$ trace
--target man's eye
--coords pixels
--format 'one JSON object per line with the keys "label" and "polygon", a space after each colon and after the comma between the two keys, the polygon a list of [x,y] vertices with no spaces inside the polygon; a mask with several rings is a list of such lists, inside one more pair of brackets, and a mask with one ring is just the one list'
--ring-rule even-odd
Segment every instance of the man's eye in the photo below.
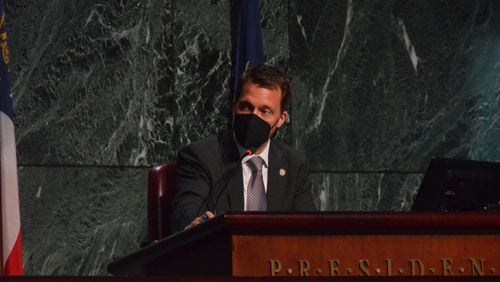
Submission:
{"label": "man's eye", "polygon": [[240,110],[249,110],[249,106],[245,104],[241,104],[239,107]]}
{"label": "man's eye", "polygon": [[263,109],[262,112],[264,115],[271,115],[272,113],[273,112],[269,109]]}

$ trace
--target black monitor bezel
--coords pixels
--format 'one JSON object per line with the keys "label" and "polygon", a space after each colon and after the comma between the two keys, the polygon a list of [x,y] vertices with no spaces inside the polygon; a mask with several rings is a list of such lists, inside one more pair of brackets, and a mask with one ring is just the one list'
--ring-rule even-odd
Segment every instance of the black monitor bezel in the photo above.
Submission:
{"label": "black monitor bezel", "polygon": [[[433,158],[431,161],[412,206],[412,211],[455,211],[478,210],[500,210],[500,163],[470,160],[442,158]],[[474,187],[470,187],[471,183],[475,183]]]}

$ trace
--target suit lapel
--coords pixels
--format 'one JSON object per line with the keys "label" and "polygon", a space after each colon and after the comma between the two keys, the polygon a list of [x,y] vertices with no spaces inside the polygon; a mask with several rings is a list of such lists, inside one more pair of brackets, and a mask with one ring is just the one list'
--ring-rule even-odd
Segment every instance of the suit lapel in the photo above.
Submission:
{"label": "suit lapel", "polygon": [[219,142],[220,150],[222,153],[223,167],[223,171],[226,172],[234,170],[237,165],[237,168],[233,175],[228,175],[229,178],[226,189],[228,193],[224,192],[225,204],[224,210],[228,210],[243,211],[244,207],[243,202],[244,201],[243,194],[243,189],[242,168],[240,164],[240,157],[233,136],[232,131],[225,131],[220,135]]}
{"label": "suit lapel", "polygon": [[270,146],[269,155],[268,183],[267,192],[267,211],[274,211],[281,210],[285,207],[282,207],[282,199],[285,199],[286,194],[287,180],[288,178],[286,174],[288,171],[288,166],[284,159],[283,155],[280,149],[275,142],[271,142]]}

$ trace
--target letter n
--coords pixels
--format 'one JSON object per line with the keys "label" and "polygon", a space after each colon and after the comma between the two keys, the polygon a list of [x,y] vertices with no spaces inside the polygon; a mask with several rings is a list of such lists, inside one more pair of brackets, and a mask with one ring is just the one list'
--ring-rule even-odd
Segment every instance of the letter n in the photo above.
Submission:
{"label": "letter n", "polygon": [[484,259],[482,258],[478,260],[474,258],[470,258],[469,261],[471,262],[471,266],[472,276],[483,276],[484,274]]}

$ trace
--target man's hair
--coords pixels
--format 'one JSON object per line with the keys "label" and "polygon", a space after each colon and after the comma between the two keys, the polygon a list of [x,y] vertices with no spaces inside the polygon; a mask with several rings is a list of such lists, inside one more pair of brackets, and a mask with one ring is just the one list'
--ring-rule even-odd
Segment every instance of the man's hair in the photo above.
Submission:
{"label": "man's hair", "polygon": [[238,88],[237,97],[236,97],[238,101],[240,97],[243,87],[245,83],[250,82],[259,86],[260,87],[268,89],[277,89],[277,88],[281,90],[281,111],[287,110],[288,105],[291,95],[291,89],[290,80],[287,74],[281,71],[275,67],[264,65],[260,65],[258,66],[250,67],[243,73]]}

